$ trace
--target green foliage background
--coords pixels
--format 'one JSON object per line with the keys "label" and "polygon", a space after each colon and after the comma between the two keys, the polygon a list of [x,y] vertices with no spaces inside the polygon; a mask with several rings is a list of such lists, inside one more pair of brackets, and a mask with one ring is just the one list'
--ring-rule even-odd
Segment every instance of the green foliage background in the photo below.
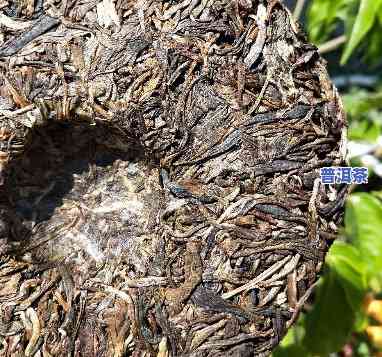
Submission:
{"label": "green foliage background", "polygon": [[[310,40],[319,47],[331,40],[341,37],[345,39],[340,47],[333,47],[334,56],[346,72],[346,68],[352,61],[364,68],[366,72],[374,74],[375,82],[371,87],[363,88],[349,85],[341,90],[349,123],[349,141],[354,145],[360,144],[367,148],[368,161],[374,164],[369,167],[369,184],[351,188],[351,193],[346,204],[344,228],[340,236],[333,244],[327,256],[325,265],[314,296],[314,304],[303,313],[294,327],[290,330],[273,357],[291,356],[295,357],[326,356],[382,356],[382,349],[368,337],[366,333],[368,326],[378,324],[366,314],[364,301],[367,295],[382,300],[382,186],[381,171],[374,171],[382,157],[382,72],[382,0],[306,0],[298,3],[305,3],[304,24]],[[355,166],[364,166],[361,155],[354,155],[350,162]]]}

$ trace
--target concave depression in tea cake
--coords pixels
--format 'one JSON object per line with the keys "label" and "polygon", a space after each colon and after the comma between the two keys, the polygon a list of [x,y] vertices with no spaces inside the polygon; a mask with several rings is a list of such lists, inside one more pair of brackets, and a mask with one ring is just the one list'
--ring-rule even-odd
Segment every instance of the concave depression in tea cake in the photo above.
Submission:
{"label": "concave depression in tea cake", "polygon": [[335,237],[342,218],[346,187],[321,184],[318,174],[321,167],[344,165],[346,125],[341,103],[315,47],[309,44],[280,1],[211,1],[197,0],[171,1],[5,1],[1,3],[0,70],[0,352],[6,356],[146,356],[167,357],[268,356],[290,327],[312,289],[331,240]]}

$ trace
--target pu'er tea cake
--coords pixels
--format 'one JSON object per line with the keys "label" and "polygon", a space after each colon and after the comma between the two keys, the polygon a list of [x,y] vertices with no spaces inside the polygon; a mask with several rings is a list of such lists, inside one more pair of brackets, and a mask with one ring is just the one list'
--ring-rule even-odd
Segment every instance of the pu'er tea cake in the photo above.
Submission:
{"label": "pu'er tea cake", "polygon": [[145,356],[168,357],[268,356],[294,322],[315,283],[330,243],[335,237],[342,218],[347,189],[342,184],[325,185],[320,181],[319,168],[345,165],[346,124],[341,102],[315,46],[311,45],[280,0],[144,0],[140,1],[116,0],[4,0],[0,2],[0,351],[3,356]]}

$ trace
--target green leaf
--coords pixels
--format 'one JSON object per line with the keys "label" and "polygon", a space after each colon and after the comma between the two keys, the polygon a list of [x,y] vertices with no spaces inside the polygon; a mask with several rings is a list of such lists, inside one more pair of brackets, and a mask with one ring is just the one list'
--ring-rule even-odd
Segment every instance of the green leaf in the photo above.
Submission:
{"label": "green leaf", "polygon": [[350,195],[346,205],[345,220],[345,227],[346,233],[360,253],[365,263],[369,279],[375,277],[382,269],[382,241],[381,237],[382,227],[382,204],[377,198],[370,194],[366,193],[358,193]]}
{"label": "green leaf", "polygon": [[382,4],[381,4],[377,12],[377,14],[380,24],[382,24]]}
{"label": "green leaf", "polygon": [[376,197],[377,199],[382,200],[382,191],[372,191],[372,195]]}
{"label": "green leaf", "polygon": [[369,325],[369,318],[365,310],[366,309],[361,308],[356,315],[356,320],[353,329],[353,331],[360,333],[364,332],[365,330]]}
{"label": "green leaf", "polygon": [[371,290],[375,292],[377,294],[382,292],[382,272],[376,272],[376,274],[374,274],[370,280],[369,285]]}
{"label": "green leaf", "polygon": [[315,304],[313,310],[307,315],[305,327],[306,334],[303,342],[305,346],[313,354],[325,355],[340,349],[347,340],[357,321],[362,321],[363,314],[361,308],[364,297],[367,290],[366,271],[366,267],[359,250],[349,244],[343,242],[337,241],[331,247],[326,260],[328,270],[323,278],[323,282],[319,287]]}
{"label": "green leaf", "polygon": [[279,347],[272,353],[272,357],[291,357],[289,356],[298,357],[310,357],[311,355],[303,346],[295,345],[291,345],[287,347]]}
{"label": "green leaf", "polygon": [[382,91],[381,89],[373,91],[372,92],[357,88],[351,88],[350,92],[343,96],[344,104],[346,111],[351,117],[351,119],[357,119],[360,117],[369,117],[369,112],[373,110],[378,111],[376,110],[382,109]]}
{"label": "green leaf", "polygon": [[361,0],[359,9],[353,29],[348,43],[347,44],[341,59],[341,64],[345,64],[353,52],[372,27],[376,19],[377,14],[380,7],[382,3],[382,0]]}
{"label": "green leaf", "polygon": [[306,335],[303,341],[304,346],[314,355],[327,355],[331,352],[340,350],[348,338],[352,330],[353,325],[355,321],[355,313],[346,296],[345,289],[342,284],[342,279],[334,269],[330,269],[324,277],[323,281],[318,290],[317,295],[317,299],[312,311],[307,315],[305,327],[306,331]]}
{"label": "green leaf", "polygon": [[380,21],[375,21],[375,23],[369,33],[368,38],[368,43],[366,49],[365,47],[365,52],[366,52],[364,57],[367,61],[369,63],[374,66],[378,66],[380,62],[380,60],[382,53],[382,38],[381,33],[382,27]]}
{"label": "green leaf", "polygon": [[311,356],[310,354],[302,344],[301,341],[305,333],[303,326],[301,326],[301,322],[303,315],[301,315],[299,320],[297,324],[292,328],[288,332],[279,345],[272,354],[272,357],[286,357],[290,356],[299,357],[307,357]]}
{"label": "green leaf", "polygon": [[308,19],[307,23],[308,27],[308,31],[310,40],[316,44],[319,44],[327,40],[335,28],[337,19],[345,17],[346,9],[349,4],[349,0],[340,0],[336,1],[330,0],[316,0],[311,2],[307,14]]}
{"label": "green leaf", "polygon": [[325,261],[331,269],[336,271],[337,275],[341,279],[341,283],[344,288],[347,300],[355,312],[359,310],[363,300],[367,287],[367,280],[366,265],[359,251],[355,247],[340,241],[335,241],[331,248]]}
{"label": "green leaf", "polygon": [[378,139],[382,132],[382,124],[377,121],[373,121],[366,117],[362,120],[352,121],[349,126],[348,138],[351,140],[374,143]]}
{"label": "green leaf", "polygon": [[323,22],[328,18],[329,12],[329,1],[324,1],[320,4],[316,1],[312,1],[307,14],[308,18],[307,25],[308,23],[308,29],[309,37],[312,42],[318,43],[321,36],[322,26]]}

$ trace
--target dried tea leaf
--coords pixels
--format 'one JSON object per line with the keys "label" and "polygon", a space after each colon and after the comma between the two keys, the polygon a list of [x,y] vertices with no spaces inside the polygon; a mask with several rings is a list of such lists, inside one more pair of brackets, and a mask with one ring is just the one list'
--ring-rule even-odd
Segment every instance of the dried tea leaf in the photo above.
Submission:
{"label": "dried tea leaf", "polygon": [[[267,356],[280,341],[313,288],[327,250],[341,223],[347,188],[336,185],[322,185],[319,179],[319,167],[344,166],[346,143],[346,124],[342,104],[315,47],[305,42],[289,12],[280,1],[207,1],[203,0],[79,1],[32,2],[28,0],[11,5],[0,18],[4,28],[0,54],[0,273],[0,335],[12,339],[12,355],[43,355],[195,357],[241,355]],[[350,273],[345,263],[339,274]]]}

